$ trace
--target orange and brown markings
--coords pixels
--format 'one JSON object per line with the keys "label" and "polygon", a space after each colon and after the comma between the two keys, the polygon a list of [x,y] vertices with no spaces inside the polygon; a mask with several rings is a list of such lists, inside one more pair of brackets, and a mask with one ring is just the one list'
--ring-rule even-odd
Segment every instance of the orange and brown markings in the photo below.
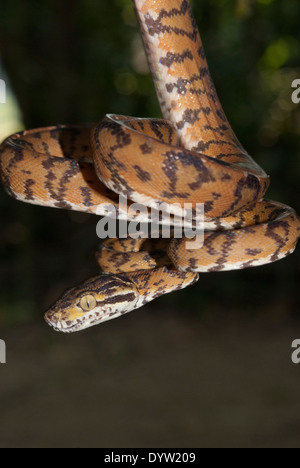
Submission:
{"label": "orange and brown markings", "polygon": [[132,272],[133,271],[142,270],[153,269],[157,267],[155,260],[152,258],[148,252],[119,252],[111,251],[103,248],[97,252],[96,255],[97,260],[103,272],[112,273]]}
{"label": "orange and brown markings", "polygon": [[261,200],[261,201],[250,204],[231,215],[227,217],[214,220],[215,224],[215,230],[227,230],[240,229],[246,227],[253,226],[265,223],[269,223],[277,219],[281,219],[289,213],[287,209],[288,207],[279,203],[268,200]]}
{"label": "orange and brown markings", "polygon": [[260,200],[267,190],[269,183],[269,177],[244,154],[242,163],[235,164],[212,158],[206,155],[187,150],[180,146],[176,132],[169,122],[162,120],[143,120],[113,115],[109,115],[92,129],[92,146],[95,156],[95,168],[99,177],[111,190],[136,202],[151,206],[159,201],[167,203],[178,203],[182,206],[186,203],[204,203],[206,216],[211,218],[216,217],[227,216],[236,211],[245,205]]}
{"label": "orange and brown markings", "polygon": [[155,240],[147,239],[133,239],[129,238],[123,239],[108,239],[103,242],[100,248],[96,253],[96,258],[103,272],[110,273],[116,273],[131,272],[145,270],[151,270],[165,266],[171,266],[172,264],[166,253],[166,249],[169,242],[169,239],[159,239]]}
{"label": "orange and brown markings", "polygon": [[293,209],[274,202],[268,202],[270,206],[253,218],[253,225],[239,229],[229,230],[225,232],[204,232],[204,246],[198,250],[188,250],[186,246],[186,239],[172,239],[168,249],[168,254],[176,268],[186,271],[201,272],[213,272],[248,268],[274,262],[283,258],[293,252],[297,244],[300,234],[300,220]]}
{"label": "orange and brown markings", "polygon": [[92,161],[89,139],[90,127],[50,127],[27,131],[14,135],[2,143],[0,150],[0,173],[3,184],[9,194],[19,200],[38,205],[95,213],[99,204],[113,205],[117,208],[117,196],[102,184],[96,175]]}
{"label": "orange and brown markings", "polygon": [[96,257],[103,272],[118,274],[127,274],[126,278],[129,278],[135,285],[140,295],[138,303],[139,307],[156,298],[162,295],[173,291],[182,289],[195,283],[198,279],[198,275],[190,272],[182,272],[175,269],[166,253],[167,247],[170,241],[167,239],[133,239],[129,238],[123,239],[109,239],[103,242],[101,249],[97,252]]}
{"label": "orange and brown markings", "polygon": [[186,148],[205,153],[213,157],[232,159],[235,155],[238,159],[240,153],[246,153],[230,126],[217,95],[209,70],[203,46],[189,2],[185,0],[158,0],[154,2],[150,0],[136,0],[136,10],[148,58],[164,117],[171,120],[175,124],[182,143]]}
{"label": "orange and brown markings", "polygon": [[127,276],[136,286],[140,294],[139,307],[165,294],[183,289],[196,283],[199,278],[198,274],[190,272],[182,272],[173,268],[164,267],[153,270],[128,273]]}

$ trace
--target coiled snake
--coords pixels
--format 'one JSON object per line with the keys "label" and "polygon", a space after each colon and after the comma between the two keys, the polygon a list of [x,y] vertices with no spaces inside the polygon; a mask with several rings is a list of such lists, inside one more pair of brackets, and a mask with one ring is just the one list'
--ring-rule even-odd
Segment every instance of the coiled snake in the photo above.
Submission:
{"label": "coiled snake", "polygon": [[46,321],[57,330],[65,332],[77,331],[121,315],[139,307],[159,296],[195,283],[200,272],[221,271],[261,265],[281,259],[294,251],[300,234],[300,220],[292,208],[263,198],[269,185],[269,177],[253,160],[238,141],[222,109],[209,72],[202,43],[188,0],[135,0],[134,4],[164,120],[154,119],[140,119],[109,114],[95,126],[60,126],[30,130],[11,136],[0,146],[0,168],[2,182],[10,195],[24,202],[46,206],[98,214],[105,214],[101,207],[112,205],[117,209],[118,217],[122,216],[116,194],[125,196],[133,202],[156,208],[164,201],[165,206],[204,203],[205,221],[204,246],[197,250],[189,249],[185,239],[158,240],[124,239],[106,240],[97,256],[104,273],[68,291],[45,315]]}

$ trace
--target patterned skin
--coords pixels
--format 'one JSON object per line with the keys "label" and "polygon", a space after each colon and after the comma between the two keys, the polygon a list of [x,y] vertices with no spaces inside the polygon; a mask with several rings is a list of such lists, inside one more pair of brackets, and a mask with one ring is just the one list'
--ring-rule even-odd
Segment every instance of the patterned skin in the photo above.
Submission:
{"label": "patterned skin", "polygon": [[106,215],[113,206],[120,220],[124,216],[117,195],[128,196],[129,219],[136,220],[136,213],[130,211],[131,202],[141,203],[148,207],[158,208],[163,201],[168,212],[168,204],[204,203],[204,245],[200,250],[190,250],[185,238],[166,240],[117,239],[105,241],[96,257],[104,273],[70,290],[45,314],[46,321],[57,330],[65,332],[78,331],[129,312],[162,295],[194,284],[199,278],[198,272],[223,271],[262,265],[282,259],[294,251],[300,234],[300,221],[293,209],[279,203],[263,199],[269,185],[269,178],[239,143],[224,113],[211,78],[200,36],[188,0],[134,0],[134,5],[164,120],[158,119],[140,119],[109,114],[95,126],[53,127],[32,130],[11,136],[0,146],[0,170],[2,182],[10,195],[21,201],[39,205]]}

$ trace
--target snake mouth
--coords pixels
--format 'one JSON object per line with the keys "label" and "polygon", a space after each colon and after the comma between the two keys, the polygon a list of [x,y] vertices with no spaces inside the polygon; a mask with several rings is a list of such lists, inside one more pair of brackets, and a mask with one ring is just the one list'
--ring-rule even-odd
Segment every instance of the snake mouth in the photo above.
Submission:
{"label": "snake mouth", "polygon": [[70,333],[82,330],[91,326],[94,324],[89,315],[74,319],[67,318],[65,313],[63,312],[54,311],[50,309],[44,314],[44,318],[47,324],[55,330],[55,331],[65,333]]}
{"label": "snake mouth", "polygon": [[106,311],[94,311],[81,316],[76,318],[71,319],[70,317],[66,316],[66,311],[57,311],[49,310],[44,314],[44,318],[47,324],[55,330],[55,331],[64,333],[66,334],[81,331],[111,319],[111,318],[115,318],[121,315],[121,312],[117,311],[113,311],[110,309]]}
{"label": "snake mouth", "polygon": [[70,324],[58,319],[57,317],[49,316],[48,317],[48,313],[44,314],[44,318],[47,324],[56,331],[59,332],[66,333],[70,333],[81,330],[82,328],[82,322],[76,322],[72,324]]}
{"label": "snake mouth", "polygon": [[66,334],[71,333],[85,329],[86,327],[82,328],[82,324],[78,323],[73,324],[75,325],[67,326],[69,327],[64,326],[62,322],[57,322],[55,323],[51,322],[51,320],[45,316],[45,320],[48,325],[56,331],[59,332],[64,333]]}
{"label": "snake mouth", "polygon": [[66,320],[62,319],[60,312],[56,315],[51,314],[47,311],[44,315],[44,318],[47,324],[55,330],[55,331],[64,333],[66,334],[80,331],[90,327],[98,324],[101,320],[96,320],[95,317],[81,317],[80,319],[70,320]]}

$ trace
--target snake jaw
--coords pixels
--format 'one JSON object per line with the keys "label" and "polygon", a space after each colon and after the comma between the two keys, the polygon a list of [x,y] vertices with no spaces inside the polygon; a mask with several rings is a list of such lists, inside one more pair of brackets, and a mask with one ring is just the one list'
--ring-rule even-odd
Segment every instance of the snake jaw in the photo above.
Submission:
{"label": "snake jaw", "polygon": [[101,275],[94,278],[89,279],[81,285],[66,291],[62,297],[44,315],[46,322],[57,331],[68,333],[77,332],[119,316],[129,312],[136,308],[139,297],[139,293],[135,284],[124,275]]}

